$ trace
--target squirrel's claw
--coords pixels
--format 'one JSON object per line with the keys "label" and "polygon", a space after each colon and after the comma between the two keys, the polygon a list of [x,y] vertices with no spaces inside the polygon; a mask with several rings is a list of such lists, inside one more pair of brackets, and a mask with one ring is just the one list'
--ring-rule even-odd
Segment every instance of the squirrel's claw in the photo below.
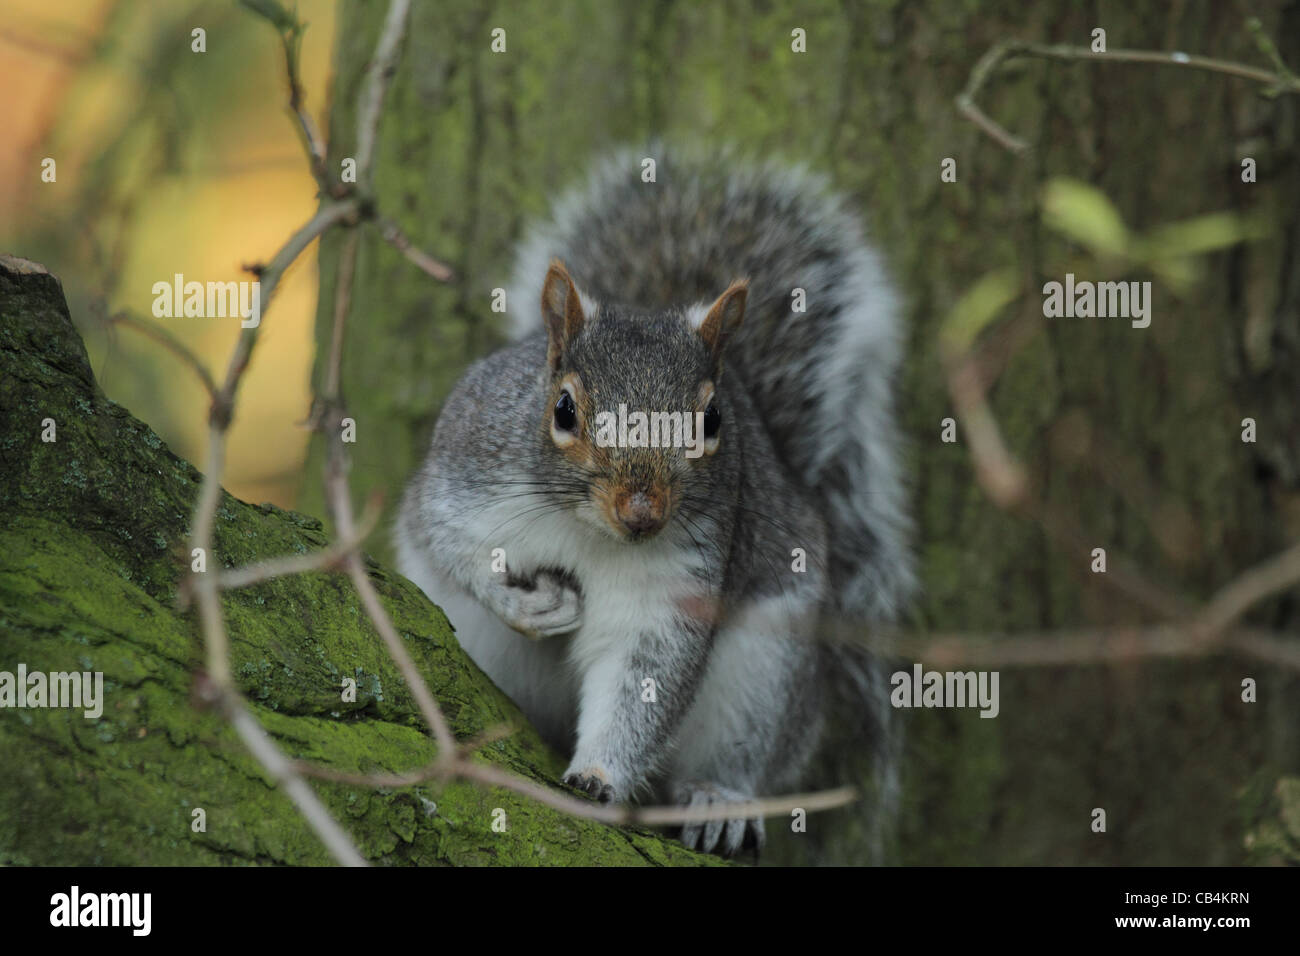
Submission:
{"label": "squirrel's claw", "polygon": [[[722,820],[714,820],[684,824],[680,836],[681,841],[689,848],[730,857],[746,849],[753,849],[757,855],[766,841],[762,818],[733,818]],[[754,796],[709,783],[691,783],[677,787],[677,802],[682,806],[694,809],[703,809],[715,804],[748,802]]]}
{"label": "squirrel's claw", "polygon": [[616,795],[614,787],[605,781],[603,772],[598,768],[591,768],[581,771],[570,771],[565,774],[563,780],[565,784],[583,791],[603,803],[609,803],[614,802]]}

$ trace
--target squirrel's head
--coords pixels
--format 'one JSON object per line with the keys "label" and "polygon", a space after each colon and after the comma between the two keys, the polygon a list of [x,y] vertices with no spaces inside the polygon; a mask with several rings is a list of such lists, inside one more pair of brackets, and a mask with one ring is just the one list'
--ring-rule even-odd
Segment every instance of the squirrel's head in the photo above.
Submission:
{"label": "squirrel's head", "polygon": [[731,407],[719,390],[724,346],[742,322],[747,293],[747,281],[734,281],[711,306],[648,313],[593,301],[581,294],[563,264],[556,259],[546,275],[540,304],[548,339],[546,377],[549,384],[541,421],[556,465],[570,475],[582,516],[625,540],[638,541],[653,537],[669,523],[687,490],[704,479],[726,437]]}

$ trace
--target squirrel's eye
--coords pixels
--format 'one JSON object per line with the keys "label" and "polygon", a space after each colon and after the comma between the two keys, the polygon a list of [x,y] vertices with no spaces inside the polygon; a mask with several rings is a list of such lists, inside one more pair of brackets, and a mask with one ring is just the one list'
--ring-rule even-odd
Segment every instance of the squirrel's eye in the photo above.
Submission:
{"label": "squirrel's eye", "polygon": [[707,440],[716,437],[720,428],[721,420],[720,412],[715,404],[711,401],[709,405],[705,410],[703,422],[704,426],[704,435]]}
{"label": "squirrel's eye", "polygon": [[565,431],[572,431],[576,425],[576,409],[573,399],[567,390],[562,392],[554,408],[554,422],[556,427]]}

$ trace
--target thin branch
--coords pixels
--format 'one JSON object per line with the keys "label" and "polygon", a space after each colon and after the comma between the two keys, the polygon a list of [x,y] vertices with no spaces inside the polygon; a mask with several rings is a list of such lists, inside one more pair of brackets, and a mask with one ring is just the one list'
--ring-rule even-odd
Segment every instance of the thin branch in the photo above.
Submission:
{"label": "thin branch", "polygon": [[[245,708],[230,671],[229,644],[219,597],[220,576],[215,567],[212,572],[195,574],[190,588],[198,603],[208,666],[209,698],[219,705],[253,754],[282,786],[336,859],[346,865],[363,865],[365,861],[294,767]],[[209,448],[207,465],[192,521],[191,545],[213,559],[213,524],[221,493],[220,481],[224,466],[226,432],[232,419],[236,392],[256,341],[261,320],[284,273],[320,234],[339,224],[357,225],[361,203],[352,197],[338,202],[323,200],[315,216],[288,240],[268,266],[255,270],[259,278],[258,321],[243,327],[229,363],[222,387],[214,393],[209,418]],[[390,76],[408,5],[404,0],[394,0],[385,23],[378,60],[383,66],[379,79],[372,78],[369,100],[375,112],[369,117],[370,153],[386,80]],[[372,617],[379,602],[365,575],[351,540],[358,537],[348,501],[343,535],[344,559],[355,580]],[[435,706],[433,729],[440,745],[454,740]],[[297,88],[295,46],[285,43],[291,88]],[[390,625],[379,628],[387,643],[397,639],[395,657],[400,661],[405,652]],[[306,126],[309,156],[317,155],[313,128]],[[418,689],[412,688],[423,706]],[[355,240],[349,245],[355,256]],[[301,95],[293,97],[300,107]]]}
{"label": "thin branch", "polygon": [[976,98],[994,70],[1006,59],[1014,54],[1023,45],[1013,41],[1001,41],[982,56],[973,68],[965,89],[957,95],[955,102],[959,112],[1010,151],[1018,153],[1028,149],[1029,144],[1008,132],[990,118],[977,106]]}
{"label": "thin branch", "polygon": [[1252,629],[1229,632],[1226,644],[1228,648],[1259,661],[1289,668],[1300,672],[1300,640],[1293,636],[1284,636],[1279,634]]}
{"label": "thin branch", "polygon": [[344,866],[362,867],[369,866],[347,834],[343,831],[294,765],[280,750],[260,724],[247,709],[238,695],[230,692],[221,692],[221,709],[251,753],[284,790],[336,860]]}
{"label": "thin branch", "polygon": [[[360,204],[355,198],[350,198],[339,201],[323,201],[316,214],[291,237],[266,266],[251,267],[259,280],[258,306],[261,312],[265,313],[281,280],[288,269],[315,239],[334,226],[350,221],[356,221],[359,214]],[[213,417],[224,420],[222,427],[227,425],[235,392],[246,366],[260,328],[260,320],[257,325],[244,327],[228,366],[225,378],[213,408]]]}
{"label": "thin branch", "polygon": [[638,808],[616,808],[622,811],[616,822],[647,825],[670,825],[719,820],[787,815],[796,809],[810,813],[823,811],[847,805],[858,799],[857,791],[851,787],[841,787],[825,791],[801,793],[734,803],[718,803],[705,808],[674,806]]}
{"label": "thin branch", "polygon": [[[325,481],[327,500],[339,534],[346,540],[356,536],[350,496],[346,476],[348,464],[341,434],[341,366],[345,323],[349,309],[358,245],[358,231],[352,228],[346,237],[339,263],[334,305],[334,320],[330,354],[327,366],[325,392],[318,401],[313,419],[326,436]],[[455,738],[442,712],[383,607],[358,555],[354,551],[344,558],[344,566],[355,586],[366,610],[409,688],[445,759],[451,760],[455,751]]]}
{"label": "thin branch", "polygon": [[1210,636],[1223,631],[1239,620],[1255,603],[1300,584],[1300,543],[1240,574],[1214,596],[1192,623],[1194,629]]}
{"label": "thin branch", "polygon": [[[213,686],[212,694],[234,725],[256,759],[279,781],[339,863],[356,866],[361,856],[304,781],[244,707],[230,671],[229,645],[219,594],[220,576],[215,565],[211,571],[192,574],[190,591],[197,601],[206,654],[208,677]],[[209,416],[208,456],[191,528],[191,548],[201,549],[207,560],[217,561],[213,546],[213,524],[221,493],[221,479],[224,469],[226,432],[232,417],[235,394],[251,353],[262,318],[281,277],[302,252],[324,231],[354,216],[357,206],[351,201],[323,204],[314,217],[291,237],[260,274],[258,324],[243,329],[230,360],[223,386],[214,398]]]}
{"label": "thin branch", "polygon": [[[1224,632],[1208,642],[1201,633],[1184,624],[1165,624],[1148,627],[1116,626],[1007,634],[935,633],[921,636],[881,630],[864,639],[867,646],[882,655],[926,663],[940,669],[959,667],[983,669],[1074,666],[1125,663],[1143,659],[1168,658],[1190,659],[1231,652],[1266,663],[1300,671],[1300,641],[1280,634],[1253,629],[1240,629]],[[850,628],[843,629],[841,640],[863,640]]]}
{"label": "thin branch", "polygon": [[[956,415],[961,420],[974,467],[977,482],[997,507],[1037,522],[1052,541],[1068,551],[1088,553],[1088,549],[1072,519],[1049,508],[1046,503],[1032,496],[1025,469],[1007,447],[986,395],[988,385],[978,364],[970,352],[955,353],[952,346],[943,345],[941,349],[948,387]],[[1119,591],[1163,617],[1180,618],[1190,613],[1193,606],[1187,600],[1150,580],[1130,563],[1114,556],[1101,583]]]}
{"label": "thin branch", "polygon": [[[325,388],[313,416],[316,426],[323,430],[328,444],[325,466],[326,496],[338,531],[344,538],[355,536],[351,501],[346,478],[348,463],[341,437],[341,367],[345,326],[349,310],[359,241],[355,228],[349,234],[341,251],[335,294],[331,348],[325,376]],[[362,96],[358,122],[357,183],[368,193],[380,114],[389,82],[393,76],[409,13],[409,0],[391,0]],[[453,733],[381,603],[358,556],[354,552],[345,558],[345,566],[377,631],[411,691],[416,702],[437,743],[441,759],[453,761],[456,749]]]}
{"label": "thin branch", "polygon": [[356,230],[351,230],[345,239],[338,263],[330,351],[326,367],[326,377],[323,398],[326,403],[338,403],[341,396],[341,370],[344,336],[358,251],[359,238]]}
{"label": "thin branch", "polygon": [[[10,29],[10,23],[0,29],[0,43],[8,43],[26,51],[57,60],[69,66],[79,66],[85,59],[85,50],[94,46],[93,40],[88,42],[81,38],[82,42],[77,48],[58,46],[36,37],[17,34]],[[51,33],[56,32],[62,38],[66,39],[65,26],[61,23],[57,28],[47,27]]]}
{"label": "thin branch", "polygon": [[122,310],[107,319],[109,325],[121,325],[135,330],[157,341],[179,358],[194,371],[201,381],[211,401],[215,401],[217,393],[216,384],[207,368],[190,349],[162,325],[140,316]]}
{"label": "thin branch", "polygon": [[223,590],[231,590],[245,587],[273,579],[318,570],[343,567],[345,557],[356,553],[378,522],[381,512],[379,505],[382,496],[372,495],[352,537],[340,537],[328,547],[305,555],[296,555],[262,561],[220,572],[219,586]]}
{"label": "thin branch", "polygon": [[985,395],[986,386],[976,363],[966,356],[952,356],[944,354],[949,390],[956,410],[963,421],[964,431],[971,449],[976,479],[993,502],[1004,510],[1015,510],[1026,502],[1029,490],[1027,477],[1023,468],[1007,448]]}
{"label": "thin branch", "polygon": [[430,727],[441,751],[451,752],[455,745],[455,739],[446,720],[386,612],[358,556],[353,552],[345,561],[345,565],[366,609],[392,657],[410,688],[417,704]]}
{"label": "thin branch", "polygon": [[394,221],[387,218],[379,218],[378,223],[382,238],[400,252],[411,262],[431,277],[442,282],[450,282],[454,277],[454,272],[449,266],[430,256],[414,245]]}
{"label": "thin branch", "polygon": [[[1155,582],[1132,561],[1119,554],[1108,554],[1106,573],[1098,576],[1099,583],[1120,593],[1162,618],[1181,620],[1191,615],[1196,607],[1195,603],[1167,586]],[[1025,510],[1027,515],[1037,521],[1047,536],[1059,549],[1077,557],[1082,568],[1088,559],[1095,544],[1095,538],[1087,539],[1071,514],[1051,508],[1043,501],[1029,504]]]}
{"label": "thin branch", "polygon": [[[1300,543],[1237,576],[1198,610],[1189,600],[1152,582],[1133,565],[1114,555],[1102,580],[1171,622],[1155,627],[1116,627],[1066,634],[976,638],[968,635],[914,637],[873,635],[872,644],[891,653],[938,662],[1012,666],[1061,665],[1162,656],[1195,656],[1227,650],[1284,666],[1300,668],[1300,644],[1263,631],[1233,629],[1233,625],[1257,602],[1300,584],[1300,548]],[[978,483],[997,507],[1034,519],[1051,539],[1074,551],[1086,553],[1087,546],[1072,519],[1031,496],[1023,468],[1006,446],[986,395],[987,385],[972,343],[964,348],[944,343],[940,350],[956,415],[962,420]],[[852,639],[853,628],[840,624],[827,625],[841,639]]]}
{"label": "thin branch", "polygon": [[512,736],[518,728],[510,723],[503,723],[495,726],[488,727],[472,736],[470,739],[459,745],[458,750],[462,756],[467,756],[475,753],[498,741]]}
{"label": "thin branch", "polygon": [[812,812],[847,805],[857,798],[856,790],[847,787],[816,793],[803,794],[737,803],[716,804],[706,808],[674,807],[635,807],[598,804],[564,794],[515,775],[494,766],[474,764],[468,775],[481,782],[500,786],[530,797],[538,802],[574,816],[614,825],[638,824],[651,825],[674,824],[733,818],[739,816],[767,816],[802,809]]}
{"label": "thin branch", "polygon": [[[225,457],[225,434],[231,419],[235,394],[248,362],[265,310],[282,275],[315,238],[331,227],[354,215],[357,203],[348,200],[323,204],[314,217],[291,237],[273,258],[271,264],[260,272],[259,321],[257,325],[243,328],[231,357],[224,382],[213,401],[209,416],[209,436],[206,466],[192,522],[190,547],[201,550],[206,560],[215,560],[213,545],[213,523],[220,496]],[[191,578],[191,591],[199,605],[207,653],[207,666],[212,679],[222,688],[233,687],[229,667],[227,641],[218,598],[218,575],[197,571]]]}
{"label": "thin branch", "polygon": [[613,806],[570,795],[492,765],[470,762],[459,757],[449,764],[438,761],[406,774],[353,774],[302,762],[295,767],[301,774],[328,781],[357,786],[395,788],[453,777],[472,780],[511,791],[571,816],[612,825],[673,825],[739,818],[767,817],[788,814],[798,808],[810,813],[836,808],[854,802],[859,795],[853,787],[763,798],[740,802],[721,802],[704,807],[662,806],[635,807],[623,805]]}
{"label": "thin branch", "polygon": [[357,186],[365,194],[370,194],[372,185],[372,166],[383,102],[396,68],[400,46],[404,35],[410,5],[409,0],[391,0],[377,47],[368,72],[359,107],[356,140]]}
{"label": "thin branch", "polygon": [[309,167],[322,196],[331,194],[331,186],[324,164],[326,151],[314,121],[305,107],[305,96],[300,77],[300,59],[301,43],[306,24],[297,17],[296,11],[290,12],[276,2],[266,3],[259,0],[242,0],[244,6],[267,21],[276,29],[281,41],[284,58],[285,73],[289,89],[288,107],[295,120],[295,125],[307,156]]}
{"label": "thin branch", "polygon": [[308,161],[309,167],[322,195],[330,195],[331,185],[325,165],[325,146],[314,121],[305,105],[305,98],[299,74],[299,52],[302,28],[300,24],[294,32],[281,31],[285,57],[286,74],[289,86],[289,110],[296,116],[298,130]]}
{"label": "thin branch", "polygon": [[[1035,57],[1049,60],[1154,64],[1181,67],[1243,78],[1266,85],[1266,95],[1300,93],[1300,79],[1284,66],[1270,41],[1260,47],[1267,52],[1272,47],[1275,69],[1267,70],[1235,62],[1177,52],[1120,49],[1097,53],[1087,47],[1058,44],[1053,45],[1007,40],[996,44],[977,61],[963,90],[954,100],[958,111],[1002,146],[1015,153],[1023,153],[1031,147],[1028,142],[1010,133],[980,109],[976,101],[982,89],[1003,64],[1018,57]],[[1258,38],[1263,34],[1254,24],[1250,26]]]}

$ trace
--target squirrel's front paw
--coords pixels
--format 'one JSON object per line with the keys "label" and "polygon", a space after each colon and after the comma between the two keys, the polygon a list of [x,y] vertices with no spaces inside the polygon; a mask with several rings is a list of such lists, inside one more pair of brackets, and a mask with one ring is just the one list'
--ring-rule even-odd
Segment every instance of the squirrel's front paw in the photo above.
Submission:
{"label": "squirrel's front paw", "polygon": [[529,580],[508,585],[503,617],[510,627],[531,638],[537,639],[569,633],[577,629],[582,621],[582,597],[576,583],[559,572],[543,570],[538,572]]}
{"label": "squirrel's front paw", "polygon": [[563,778],[564,784],[577,788],[596,798],[602,803],[611,803],[616,801],[617,795],[614,787],[609,781],[608,774],[601,768],[597,766],[592,766],[577,770],[572,767],[566,772]]}
{"label": "squirrel's front paw", "polygon": [[[761,817],[749,818],[736,818],[689,823],[683,826],[679,839],[689,848],[731,857],[743,849],[761,850],[765,840],[764,825]],[[754,796],[710,783],[692,782],[675,787],[676,800],[682,807],[703,810],[717,804],[750,802]]]}

